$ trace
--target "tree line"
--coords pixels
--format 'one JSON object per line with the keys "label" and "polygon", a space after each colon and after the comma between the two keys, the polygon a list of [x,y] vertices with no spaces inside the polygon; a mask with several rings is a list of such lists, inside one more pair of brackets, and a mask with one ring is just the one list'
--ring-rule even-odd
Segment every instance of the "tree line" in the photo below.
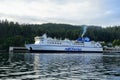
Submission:
{"label": "tree line", "polygon": [[[10,22],[6,20],[0,20],[0,50],[8,50],[9,46],[24,46],[25,42],[28,43],[34,43],[34,37],[36,36],[40,36],[44,34],[45,33],[47,33],[47,35],[54,38],[55,37],[59,39],[69,38],[70,39],[75,40],[79,37],[81,37],[83,31],[83,27],[85,26],[81,25],[79,26],[77,25],[61,24],[50,23],[42,24],[20,24],[16,22],[11,22],[10,20]],[[87,31],[84,36],[86,36],[90,38],[91,40],[98,41],[105,41],[105,43],[109,43],[110,42],[114,44],[112,45],[120,45],[120,26],[112,26],[104,28],[100,26],[88,26],[87,29]]]}

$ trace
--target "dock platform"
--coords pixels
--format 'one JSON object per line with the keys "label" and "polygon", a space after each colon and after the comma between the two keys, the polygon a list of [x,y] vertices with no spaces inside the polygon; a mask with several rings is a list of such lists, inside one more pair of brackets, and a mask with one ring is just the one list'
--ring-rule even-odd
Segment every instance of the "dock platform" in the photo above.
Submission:
{"label": "dock platform", "polygon": [[9,52],[17,53],[17,52],[21,53],[30,52],[24,47],[9,47]]}
{"label": "dock platform", "polygon": [[[18,53],[25,53],[30,52],[26,49],[28,48],[22,47],[9,47],[9,52]],[[120,48],[115,49],[117,48],[105,48],[103,51],[103,53],[120,53]]]}
{"label": "dock platform", "polygon": [[104,50],[104,53],[120,53],[120,48],[108,47],[107,46]]}

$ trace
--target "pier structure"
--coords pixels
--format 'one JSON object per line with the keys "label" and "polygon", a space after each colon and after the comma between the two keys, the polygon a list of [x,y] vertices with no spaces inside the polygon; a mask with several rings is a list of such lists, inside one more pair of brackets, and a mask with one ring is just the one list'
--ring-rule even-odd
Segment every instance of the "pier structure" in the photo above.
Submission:
{"label": "pier structure", "polygon": [[[9,52],[16,53],[23,53],[30,52],[26,49],[28,48],[22,47],[9,47]],[[103,53],[120,53],[120,48],[112,48],[106,47],[108,48],[104,48]]]}
{"label": "pier structure", "polygon": [[104,53],[120,53],[120,47],[105,47],[104,49]]}
{"label": "pier structure", "polygon": [[9,47],[9,52],[17,53],[18,52],[22,53],[23,51],[23,53],[28,52],[30,52],[24,47]]}

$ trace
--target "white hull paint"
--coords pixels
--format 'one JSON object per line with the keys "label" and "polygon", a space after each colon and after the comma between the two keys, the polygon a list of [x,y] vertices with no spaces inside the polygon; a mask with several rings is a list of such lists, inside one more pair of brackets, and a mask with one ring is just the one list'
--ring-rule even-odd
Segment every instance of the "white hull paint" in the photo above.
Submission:
{"label": "white hull paint", "polygon": [[74,46],[63,46],[49,45],[39,45],[31,44],[27,44],[29,45],[25,45],[28,50],[33,51],[41,51],[39,52],[44,51],[55,51],[59,52],[57,51],[64,52],[69,52],[67,51],[72,52],[101,52],[104,50],[102,48],[88,47]]}

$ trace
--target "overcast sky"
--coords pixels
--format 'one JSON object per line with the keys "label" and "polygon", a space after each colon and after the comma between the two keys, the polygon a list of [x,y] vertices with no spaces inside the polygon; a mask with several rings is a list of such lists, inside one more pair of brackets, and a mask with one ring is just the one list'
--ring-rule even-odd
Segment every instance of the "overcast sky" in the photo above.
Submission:
{"label": "overcast sky", "polygon": [[87,25],[94,25],[103,26],[116,25],[120,25],[120,0],[0,0],[0,19],[7,19],[11,21],[16,21],[20,23],[36,23],[38,24],[51,22],[52,23],[63,23],[67,24],[82,25],[86,24]]}

